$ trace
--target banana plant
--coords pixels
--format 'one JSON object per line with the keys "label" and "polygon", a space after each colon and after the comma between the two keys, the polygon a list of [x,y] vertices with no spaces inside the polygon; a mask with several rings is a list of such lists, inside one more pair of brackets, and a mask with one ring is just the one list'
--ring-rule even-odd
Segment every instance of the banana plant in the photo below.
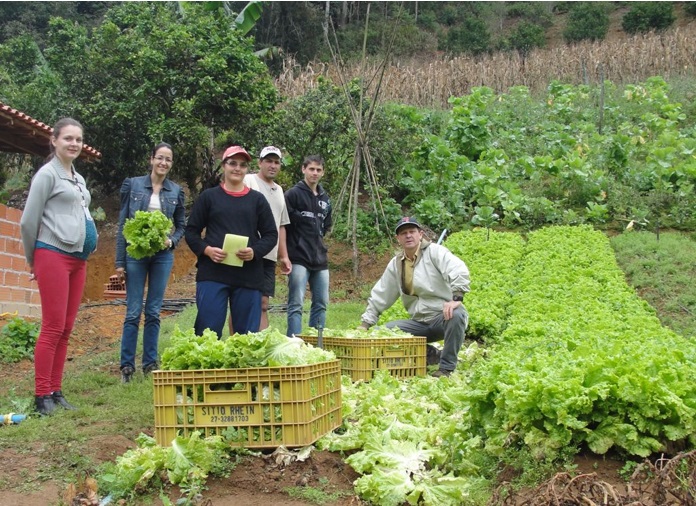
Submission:
{"label": "banana plant", "polygon": [[[238,31],[242,36],[246,36],[255,27],[263,12],[263,4],[266,2],[253,0],[249,2],[244,8],[236,17],[232,23],[232,27]],[[217,2],[211,1],[202,2],[204,9],[211,11],[222,9],[229,18],[233,17],[235,13],[232,7],[232,2],[228,1]],[[254,52],[255,55],[262,58],[278,56],[282,50],[279,47],[271,46]],[[188,2],[178,2],[179,8],[179,12],[184,16]]]}

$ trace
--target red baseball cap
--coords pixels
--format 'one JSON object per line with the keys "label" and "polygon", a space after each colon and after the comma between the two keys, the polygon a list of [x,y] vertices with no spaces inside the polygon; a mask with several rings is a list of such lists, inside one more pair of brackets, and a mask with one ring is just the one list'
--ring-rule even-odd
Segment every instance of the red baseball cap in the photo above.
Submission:
{"label": "red baseball cap", "polygon": [[243,147],[235,145],[236,146],[231,146],[226,149],[221,160],[224,161],[236,155],[241,155],[245,157],[249,161],[251,161],[251,157],[247,151]]}

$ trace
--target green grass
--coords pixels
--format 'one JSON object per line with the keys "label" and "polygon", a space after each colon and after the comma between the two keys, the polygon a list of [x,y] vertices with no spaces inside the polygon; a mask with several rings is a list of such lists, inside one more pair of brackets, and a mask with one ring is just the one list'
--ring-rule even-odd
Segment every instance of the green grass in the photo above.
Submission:
{"label": "green grass", "polygon": [[320,505],[320,506],[332,503],[347,495],[344,491],[338,490],[334,490],[327,478],[323,477],[319,479],[319,483],[317,487],[309,486],[299,486],[289,487],[283,490],[291,497],[301,499],[310,503]]}
{"label": "green grass", "polygon": [[685,336],[692,337],[696,336],[696,253],[696,242],[688,235],[675,232],[661,233],[658,241],[656,235],[650,232],[627,232],[612,238],[611,243],[616,253],[617,261],[626,274],[629,284],[635,287],[639,295],[656,308],[658,316],[664,325]]}

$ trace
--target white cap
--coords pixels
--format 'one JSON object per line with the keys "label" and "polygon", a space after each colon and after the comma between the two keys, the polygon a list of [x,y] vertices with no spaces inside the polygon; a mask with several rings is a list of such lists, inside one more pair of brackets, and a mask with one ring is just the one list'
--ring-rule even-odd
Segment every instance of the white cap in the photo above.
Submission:
{"label": "white cap", "polygon": [[274,146],[265,146],[261,151],[259,157],[259,159],[263,159],[269,155],[274,154],[278,156],[280,158],[282,158],[282,154],[280,149]]}

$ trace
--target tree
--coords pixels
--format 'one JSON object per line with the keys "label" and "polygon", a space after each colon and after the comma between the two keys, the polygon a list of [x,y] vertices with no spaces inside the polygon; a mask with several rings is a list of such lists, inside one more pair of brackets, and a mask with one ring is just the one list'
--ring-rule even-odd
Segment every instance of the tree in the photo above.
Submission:
{"label": "tree", "polygon": [[0,71],[0,100],[13,107],[49,124],[66,110],[64,106],[70,102],[63,94],[64,89],[60,77],[48,65],[36,43],[29,34],[9,39],[5,44],[0,44],[0,60],[5,63]]}
{"label": "tree", "polygon": [[449,30],[447,37],[446,50],[455,53],[470,53],[475,55],[487,51],[490,47],[490,33],[485,22],[477,18],[471,17],[465,20],[462,24]]}
{"label": "tree", "polygon": [[0,42],[22,35],[30,37],[39,47],[43,48],[48,30],[50,17],[59,16],[89,27],[96,26],[101,20],[105,12],[115,4],[115,2],[93,1],[67,2],[14,2],[0,2]]}
{"label": "tree", "polygon": [[536,24],[524,21],[519,23],[510,35],[509,40],[511,47],[518,50],[521,54],[526,54],[532,49],[540,47],[545,47],[546,43],[544,28]]}
{"label": "tree", "polygon": [[4,44],[0,44],[0,61],[3,61],[5,69],[9,74],[13,76],[13,80],[17,85],[21,86],[25,85],[33,79],[36,67],[40,65],[42,57],[39,49],[30,35],[22,35],[9,40]]}
{"label": "tree", "polygon": [[[301,64],[307,63],[315,58],[321,51],[323,47],[323,31],[321,27],[324,16],[324,2],[321,6],[308,2],[268,2],[263,10],[261,16],[250,33],[254,35],[257,49],[268,47],[280,47],[285,54],[291,54]],[[240,6],[241,2],[234,2],[233,5]],[[331,7],[338,6],[334,2]]]}
{"label": "tree", "polygon": [[[93,178],[103,186],[112,187],[126,176],[141,173],[150,148],[160,140],[174,145],[175,159],[174,173],[186,182],[193,193],[215,177],[215,136],[221,131],[234,130],[237,142],[244,142],[249,136],[255,118],[262,117],[274,108],[278,96],[265,66],[253,53],[252,40],[242,37],[231,25],[225,14],[217,10],[209,12],[201,5],[191,4],[183,17],[169,3],[123,3],[110,11],[103,22],[89,38],[84,31],[65,20],[53,19],[51,26],[51,47],[46,50],[47,59],[61,74],[75,97],[75,107],[80,113],[90,142],[99,147],[104,155],[101,168]],[[81,61],[79,72],[76,68],[77,61]]]}
{"label": "tree", "polygon": [[653,30],[664,30],[673,24],[675,19],[672,2],[635,2],[628,13],[625,14],[622,20],[622,26],[623,30],[630,34],[643,33]]}
{"label": "tree", "polygon": [[597,2],[580,2],[572,5],[569,13],[567,26],[563,33],[564,37],[567,42],[577,42],[583,40],[592,40],[590,41],[603,40],[606,36],[610,22],[606,7],[603,3]]}

